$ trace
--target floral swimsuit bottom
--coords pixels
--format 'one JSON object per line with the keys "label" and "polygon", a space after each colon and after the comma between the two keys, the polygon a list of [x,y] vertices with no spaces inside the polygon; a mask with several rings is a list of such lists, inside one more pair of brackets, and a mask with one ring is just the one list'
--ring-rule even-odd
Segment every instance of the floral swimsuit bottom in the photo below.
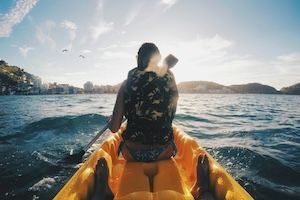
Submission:
{"label": "floral swimsuit bottom", "polygon": [[122,140],[119,147],[118,154],[120,154],[120,153],[124,147],[126,147],[128,151],[135,161],[140,162],[152,162],[158,160],[159,157],[162,152],[163,152],[170,146],[172,147],[173,151],[171,157],[175,156],[177,152],[177,149],[175,144],[173,140],[170,141],[170,142],[163,146],[153,148],[145,149],[140,150],[134,149],[128,146],[124,140]]}

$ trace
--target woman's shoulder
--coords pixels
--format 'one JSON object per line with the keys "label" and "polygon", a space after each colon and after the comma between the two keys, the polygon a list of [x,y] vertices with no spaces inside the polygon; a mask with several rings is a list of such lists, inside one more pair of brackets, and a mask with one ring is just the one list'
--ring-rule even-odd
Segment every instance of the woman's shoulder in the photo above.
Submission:
{"label": "woman's shoulder", "polygon": [[134,74],[138,69],[136,66],[135,68],[131,69],[128,73],[128,77]]}
{"label": "woman's shoulder", "polygon": [[128,79],[130,82],[138,80],[163,80],[168,82],[170,81],[174,81],[174,76],[171,70],[169,69],[167,70],[163,76],[160,76],[155,73],[156,72],[150,71],[141,70],[136,67],[132,69],[128,72]]}
{"label": "woman's shoulder", "polygon": [[145,77],[154,76],[156,75],[155,72],[149,71],[141,70],[136,67],[136,68],[131,69],[128,73],[128,79],[140,79],[140,78],[144,79]]}
{"label": "woman's shoulder", "polygon": [[168,69],[164,77],[169,81],[175,80],[173,72],[169,69]]}
{"label": "woman's shoulder", "polygon": [[173,72],[169,69],[168,69],[166,74],[169,76],[174,77],[174,76]]}

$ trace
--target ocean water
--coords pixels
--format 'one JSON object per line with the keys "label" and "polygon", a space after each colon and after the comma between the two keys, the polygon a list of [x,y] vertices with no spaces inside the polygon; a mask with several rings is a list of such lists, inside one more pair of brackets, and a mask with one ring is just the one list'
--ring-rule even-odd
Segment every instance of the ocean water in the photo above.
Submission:
{"label": "ocean water", "polygon": [[[271,95],[201,94],[181,94],[176,117],[174,123],[193,137],[212,154],[221,165],[225,167],[248,192],[256,199],[272,200],[281,199],[300,199],[300,96]],[[25,96],[0,96],[0,199],[52,199],[59,190],[80,165],[67,164],[61,159],[73,149],[78,149],[86,144],[106,123],[106,116],[110,115],[115,101],[115,95],[108,95],[81,95]],[[92,149],[98,146],[94,145]]]}

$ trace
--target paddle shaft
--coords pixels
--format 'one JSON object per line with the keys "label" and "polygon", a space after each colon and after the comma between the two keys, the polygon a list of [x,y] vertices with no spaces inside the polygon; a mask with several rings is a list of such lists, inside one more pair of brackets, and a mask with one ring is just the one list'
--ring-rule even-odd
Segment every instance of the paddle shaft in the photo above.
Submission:
{"label": "paddle shaft", "polygon": [[95,143],[95,141],[108,129],[110,121],[97,133],[97,134],[86,146],[81,150],[85,152]]}

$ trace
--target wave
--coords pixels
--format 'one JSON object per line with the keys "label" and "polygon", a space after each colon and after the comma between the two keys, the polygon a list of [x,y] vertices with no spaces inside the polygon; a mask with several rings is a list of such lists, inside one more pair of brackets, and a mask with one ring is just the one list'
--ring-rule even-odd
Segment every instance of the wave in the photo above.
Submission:
{"label": "wave", "polygon": [[[265,188],[265,189],[273,192],[274,197],[276,197],[276,194],[281,195],[296,195],[300,188],[299,180],[300,176],[300,173],[298,172],[275,157],[265,155],[258,151],[254,147],[253,149],[240,147],[225,146],[223,147],[213,148],[209,150],[212,154],[225,168],[229,169],[230,173],[239,180],[240,180],[244,186],[256,184],[256,188]],[[264,195],[261,191],[253,191],[254,195],[259,199]]]}
{"label": "wave", "polygon": [[81,99],[80,98],[79,103],[82,103],[93,102],[93,100],[89,98],[85,98],[87,99]]}
{"label": "wave", "polygon": [[31,155],[35,157],[36,159],[46,163],[49,165],[47,166],[61,167],[57,161],[57,156],[52,155],[48,153],[36,151],[33,151]]}
{"label": "wave", "polygon": [[270,115],[268,115],[264,114],[264,115],[259,114],[253,115],[255,114],[220,114],[206,113],[209,115],[213,117],[215,117],[223,119],[245,119],[257,121],[270,121],[274,119],[274,116]]}
{"label": "wave", "polygon": [[37,131],[53,129],[57,129],[73,127],[85,126],[93,124],[102,124],[106,121],[106,117],[102,115],[94,114],[84,114],[86,115],[74,116],[69,116],[57,117],[45,118],[39,121],[35,122],[32,123],[26,126],[23,130],[26,132],[33,132]]}
{"label": "wave", "polygon": [[190,115],[182,114],[177,114],[175,119],[178,120],[185,120],[196,122],[194,121],[198,122],[201,122],[212,123],[209,119],[198,117]]}
{"label": "wave", "polygon": [[83,131],[86,131],[92,128],[101,126],[106,123],[107,117],[97,114],[83,114],[85,115],[73,116],[51,117],[41,119],[41,120],[31,123],[22,128],[21,127],[21,131],[11,134],[3,136],[0,136],[0,142],[4,142],[12,139],[19,138],[27,138],[33,136],[40,133],[44,133],[49,131],[56,134],[71,133],[79,133]]}

